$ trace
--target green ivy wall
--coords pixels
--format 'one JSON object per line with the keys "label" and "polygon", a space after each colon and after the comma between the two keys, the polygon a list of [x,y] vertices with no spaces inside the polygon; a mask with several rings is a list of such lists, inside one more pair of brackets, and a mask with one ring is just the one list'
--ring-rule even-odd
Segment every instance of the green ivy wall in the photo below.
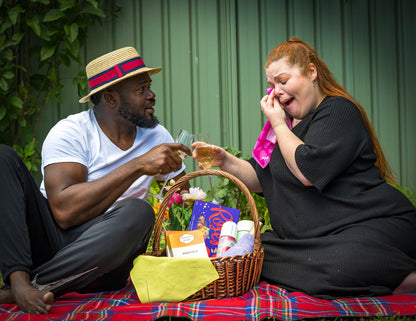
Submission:
{"label": "green ivy wall", "polygon": [[[124,46],[135,46],[141,54],[146,64],[150,66],[163,66],[163,71],[153,77],[153,88],[157,96],[156,110],[160,121],[175,135],[182,127],[194,132],[207,131],[213,144],[224,146],[232,145],[248,156],[266,119],[260,111],[259,99],[265,94],[267,86],[263,66],[269,51],[293,35],[313,45],[337,78],[354,97],[365,107],[374,126],[387,156],[402,186],[416,189],[416,63],[413,57],[416,50],[416,0],[136,0],[123,0],[116,3],[122,8],[119,17],[108,20],[101,26],[90,29],[88,44],[84,52],[83,60],[87,62],[101,55]],[[60,75],[64,83],[64,105],[50,104],[42,116],[42,127],[37,137],[42,140],[51,126],[61,118],[89,107],[78,103],[79,98],[71,80],[83,66],[62,70]],[[186,159],[187,165],[193,168],[192,160]]]}

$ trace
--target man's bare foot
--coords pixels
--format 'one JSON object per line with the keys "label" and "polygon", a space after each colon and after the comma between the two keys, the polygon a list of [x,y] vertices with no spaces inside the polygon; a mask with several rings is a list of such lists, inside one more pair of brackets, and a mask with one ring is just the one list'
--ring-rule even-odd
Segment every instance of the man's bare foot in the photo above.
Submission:
{"label": "man's bare foot", "polygon": [[11,304],[15,303],[13,299],[11,294],[11,290],[9,289],[0,289],[0,304]]}
{"label": "man's bare foot", "polygon": [[14,301],[19,307],[22,311],[27,313],[34,314],[45,314],[49,313],[53,303],[54,297],[53,293],[45,290],[41,291],[32,286],[30,281],[29,274],[23,271],[17,271],[10,274],[11,288],[11,296]]}

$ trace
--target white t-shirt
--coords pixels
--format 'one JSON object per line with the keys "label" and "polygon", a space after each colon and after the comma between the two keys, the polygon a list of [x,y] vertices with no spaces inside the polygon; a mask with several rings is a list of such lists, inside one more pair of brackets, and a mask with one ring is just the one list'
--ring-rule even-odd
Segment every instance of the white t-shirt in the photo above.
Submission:
{"label": "white t-shirt", "polygon": [[[74,162],[79,163],[87,167],[88,171],[88,176],[87,181],[93,181],[106,175],[128,161],[147,152],[155,146],[164,143],[170,143],[174,141],[171,135],[163,126],[159,125],[152,129],[136,127],[137,131],[135,140],[132,147],[125,151],[121,150],[115,145],[111,141],[103,132],[99,126],[92,109],[69,116],[58,122],[49,132],[42,146],[42,175],[44,175],[44,168],[48,165],[55,163],[66,162]],[[166,178],[166,175],[149,176],[144,175],[138,178],[120,197],[111,208],[118,204],[121,200],[132,198],[146,199],[153,178],[162,181]],[[43,179],[39,190],[47,198]],[[174,177],[180,173],[186,168],[183,163],[181,170],[170,174],[170,177]]]}

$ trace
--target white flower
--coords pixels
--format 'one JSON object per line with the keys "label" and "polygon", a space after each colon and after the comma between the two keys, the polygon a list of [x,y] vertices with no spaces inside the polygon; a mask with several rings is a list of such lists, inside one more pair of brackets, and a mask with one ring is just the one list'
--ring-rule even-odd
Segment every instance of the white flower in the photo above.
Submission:
{"label": "white flower", "polygon": [[204,200],[206,198],[206,194],[203,190],[198,187],[192,187],[189,189],[189,193],[185,193],[181,196],[184,201],[190,199],[200,200]]}

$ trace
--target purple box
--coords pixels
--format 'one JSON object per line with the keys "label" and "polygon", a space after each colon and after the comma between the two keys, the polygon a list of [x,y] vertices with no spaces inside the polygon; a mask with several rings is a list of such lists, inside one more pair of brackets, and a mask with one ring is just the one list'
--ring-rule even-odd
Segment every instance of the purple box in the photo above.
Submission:
{"label": "purple box", "polygon": [[239,222],[240,210],[219,205],[203,201],[196,200],[194,204],[189,230],[201,229],[205,239],[205,243],[210,257],[215,257],[217,252],[217,247],[223,223],[227,221],[232,221],[236,223]]}

